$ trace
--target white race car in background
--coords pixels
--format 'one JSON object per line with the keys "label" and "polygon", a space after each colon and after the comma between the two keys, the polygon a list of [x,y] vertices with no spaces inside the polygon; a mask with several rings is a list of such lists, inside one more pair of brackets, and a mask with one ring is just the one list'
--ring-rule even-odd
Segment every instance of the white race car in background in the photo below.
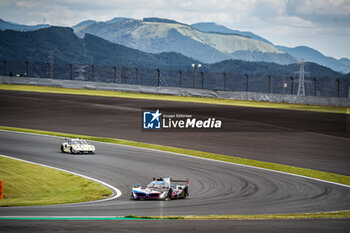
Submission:
{"label": "white race car in background", "polygon": [[64,142],[62,143],[60,148],[62,153],[70,153],[74,154],[83,153],[95,154],[95,146],[90,144],[90,143],[83,139],[75,138],[77,139],[65,138],[61,139],[60,137],[60,140],[64,140]]}

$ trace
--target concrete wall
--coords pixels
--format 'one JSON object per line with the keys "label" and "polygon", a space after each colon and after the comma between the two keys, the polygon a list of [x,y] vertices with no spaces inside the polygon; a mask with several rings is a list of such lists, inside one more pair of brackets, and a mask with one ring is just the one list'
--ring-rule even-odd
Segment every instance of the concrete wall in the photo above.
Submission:
{"label": "concrete wall", "polygon": [[316,105],[320,105],[344,107],[350,107],[350,99],[345,98],[310,96],[302,96],[278,94],[274,94],[250,92],[215,91],[211,90],[187,88],[169,87],[159,87],[135,85],[112,83],[106,83],[85,81],[71,80],[42,79],[38,78],[8,77],[0,76],[0,83],[5,84],[15,84],[32,85],[43,86],[58,87],[83,89],[109,90],[142,93],[159,94],[164,94],[184,96],[206,97],[215,98],[262,101],[281,103],[292,103]]}

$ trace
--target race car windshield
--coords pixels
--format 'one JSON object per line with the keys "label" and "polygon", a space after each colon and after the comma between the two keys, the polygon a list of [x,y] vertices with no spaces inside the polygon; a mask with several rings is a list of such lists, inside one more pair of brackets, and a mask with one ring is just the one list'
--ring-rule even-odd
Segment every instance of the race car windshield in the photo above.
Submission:
{"label": "race car windshield", "polygon": [[156,182],[152,182],[146,187],[151,188],[159,188],[157,189],[165,188],[169,187],[167,182],[166,184],[165,182],[163,183]]}
{"label": "race car windshield", "polygon": [[72,144],[75,145],[87,145],[88,144],[86,140],[72,140]]}
{"label": "race car windshield", "polygon": [[88,144],[86,140],[80,140],[80,144],[83,145],[87,145]]}

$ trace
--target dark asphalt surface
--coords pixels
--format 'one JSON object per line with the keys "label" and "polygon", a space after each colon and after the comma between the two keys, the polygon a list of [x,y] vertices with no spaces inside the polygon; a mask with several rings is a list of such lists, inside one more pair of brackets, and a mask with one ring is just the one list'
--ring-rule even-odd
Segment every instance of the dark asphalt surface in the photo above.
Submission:
{"label": "dark asphalt surface", "polygon": [[[284,174],[212,161],[198,159],[161,152],[101,143],[96,143],[97,155],[78,155],[64,154],[59,151],[60,142],[57,138],[6,132],[0,131],[0,154],[12,156],[27,160],[57,167],[80,173],[103,181],[116,186],[121,190],[122,196],[117,199],[105,202],[29,207],[4,207],[0,209],[0,216],[100,216],[151,215],[155,216],[172,215],[243,214],[261,214],[333,211],[350,209],[350,188],[340,186]],[[164,201],[138,201],[130,200],[131,187],[136,183],[147,184],[152,178],[159,176],[180,179],[190,178],[190,197],[184,200]]]}
{"label": "dark asphalt surface", "polygon": [[215,221],[193,220],[164,220],[154,221],[146,220],[124,221],[39,221],[21,221],[17,220],[5,221],[0,220],[1,232],[17,233],[28,232],[101,232],[105,233],[114,232],[142,232],[146,233],[161,232],[177,233],[180,232],[207,233],[220,232],[259,233],[283,232],[284,233],[298,232],[312,233],[310,232],[325,233],[339,233],[350,232],[350,225],[349,220],[341,219],[336,220],[278,220],[238,221],[216,220]]}
{"label": "dark asphalt surface", "polygon": [[[132,140],[199,150],[253,159],[302,167],[341,174],[350,175],[350,160],[349,115],[272,109],[268,109],[213,105],[162,101],[116,98],[39,93],[0,91],[0,125],[47,130]],[[202,118],[211,117],[223,120],[224,130],[220,132],[145,132],[141,130],[141,108],[152,108],[174,113],[180,112],[194,115]]]}
{"label": "dark asphalt surface", "polygon": [[[350,175],[350,162],[349,117],[344,114],[335,114],[211,105],[143,100],[35,93],[0,91],[0,125],[119,138],[193,149],[273,162]],[[106,215],[116,216],[131,209],[138,213],[151,211],[158,215],[176,214],[184,210],[189,212],[216,213],[222,212],[243,213],[276,212],[280,213],[305,211],[312,212],[326,208],[327,210],[348,209],[349,191],[343,188],[304,179],[228,165],[206,162],[156,153],[127,148],[102,145],[103,149],[95,156],[82,156],[78,157],[57,153],[57,139],[29,139],[16,133],[15,139],[21,138],[22,144],[16,150],[8,145],[14,137],[6,137],[1,133],[0,152],[82,173],[115,184],[122,190],[123,196],[116,200],[104,203],[35,207],[0,208],[0,215],[40,215],[44,213],[50,215],[95,215],[102,212]],[[349,232],[350,224],[348,220],[310,220],[228,221],[57,221],[0,221],[1,232],[63,232],[162,232],[166,231],[205,232],[217,231],[224,232]],[[142,132],[140,128],[141,122],[141,108],[157,108],[171,112],[183,111],[183,113],[196,114],[202,117],[214,117],[224,120],[226,127],[223,132]],[[189,199],[169,202],[131,202],[125,195],[133,183],[146,183],[149,177],[165,174],[191,176],[191,195]],[[45,148],[32,148],[33,141],[45,141]],[[134,169],[141,165],[142,169]]]}

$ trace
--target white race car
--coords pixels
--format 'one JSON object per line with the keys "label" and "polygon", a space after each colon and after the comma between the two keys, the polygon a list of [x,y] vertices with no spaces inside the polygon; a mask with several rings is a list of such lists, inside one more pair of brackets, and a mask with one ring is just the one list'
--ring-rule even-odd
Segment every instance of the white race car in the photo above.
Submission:
{"label": "white race car", "polygon": [[77,138],[76,139],[66,138],[61,139],[60,137],[60,140],[64,140],[64,142],[62,143],[60,148],[62,153],[73,153],[71,154],[84,153],[95,154],[95,146],[90,144],[86,140]]}

